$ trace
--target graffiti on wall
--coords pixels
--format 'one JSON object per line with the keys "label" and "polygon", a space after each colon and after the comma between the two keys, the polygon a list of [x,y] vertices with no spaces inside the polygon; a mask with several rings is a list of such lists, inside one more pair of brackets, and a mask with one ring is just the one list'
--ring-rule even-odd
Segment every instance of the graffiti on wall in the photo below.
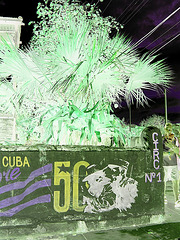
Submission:
{"label": "graffiti on wall", "polygon": [[[46,158],[43,163],[39,158],[39,152],[0,152],[0,217],[21,217],[28,216],[32,217],[53,216],[60,217],[68,214],[72,215],[79,214],[90,214],[94,216],[101,214],[108,217],[106,213],[113,212],[113,216],[116,214],[136,213],[138,210],[145,213],[150,209],[148,204],[151,200],[155,207],[161,193],[163,194],[162,180],[155,186],[151,173],[155,172],[157,180],[158,173],[161,178],[163,172],[160,146],[155,133],[152,137],[155,143],[152,142],[152,158],[150,153],[147,154],[141,150],[135,151],[118,151],[113,152],[109,151],[104,152],[98,151],[83,152],[61,151],[50,151],[46,153]],[[148,201],[143,196],[148,195]]]}
{"label": "graffiti on wall", "polygon": [[88,183],[88,190],[89,196],[84,196],[84,203],[86,204],[85,211],[89,213],[102,212],[111,211],[109,210],[117,209],[121,212],[122,210],[126,210],[132,207],[132,203],[134,203],[135,199],[138,195],[138,187],[137,189],[138,182],[131,178],[127,177],[127,170],[129,163],[122,160],[122,165],[118,165],[110,164],[101,170],[95,172],[89,175],[82,180]]}
{"label": "graffiti on wall", "polygon": [[[116,209],[120,211],[125,210],[132,207],[132,203],[134,203],[137,196],[138,189],[137,188],[138,182],[133,179],[126,176],[129,163],[127,161],[119,160],[122,164],[120,165],[109,164],[101,170],[96,171],[88,175],[82,179],[82,182],[85,183],[81,189],[84,194],[83,198],[82,205],[79,204],[79,168],[83,166],[89,170],[96,166],[94,165],[89,165],[89,162],[83,161],[77,162],[74,166],[72,176],[73,174],[73,210],[80,212],[94,213],[99,212],[104,212]],[[70,209],[70,205],[71,181],[71,175],[67,168],[70,167],[70,161],[68,162],[55,162],[55,174],[54,183],[56,186],[61,184],[61,181],[64,181],[64,195],[65,196],[61,195],[61,191],[54,191],[54,207],[55,211],[60,212],[66,212]],[[64,197],[65,201],[63,206],[60,206],[60,197]]]}
{"label": "graffiti on wall", "polygon": [[[18,157],[4,156],[2,162],[3,167],[7,169],[0,173],[0,182],[5,182],[6,184],[0,187],[0,194],[1,198],[0,203],[0,217],[11,217],[23,210],[31,206],[53,201],[53,207],[55,211],[61,213],[69,211],[71,208],[77,212],[82,212],[93,213],[109,211],[117,208],[119,211],[126,210],[131,207],[138,195],[138,182],[132,178],[126,176],[129,164],[127,161],[119,160],[121,165],[109,164],[105,167],[90,174],[87,173],[87,171],[92,169],[95,165],[91,165],[85,161],[80,161],[74,164],[72,173],[69,168],[70,166],[70,161],[60,161],[48,164],[31,172],[27,178],[22,180],[20,177],[24,169],[31,167],[27,157],[22,160]],[[63,191],[59,190],[55,190],[53,194],[43,194],[44,190],[39,194],[37,194],[39,190],[50,189],[53,183],[57,187],[61,185],[63,182]],[[86,175],[81,178],[81,185],[80,182],[80,168],[84,167],[86,169]],[[41,179],[49,172],[54,172],[54,176],[53,180],[50,178]],[[79,201],[79,197],[80,191],[83,196],[82,201]],[[32,199],[28,201],[23,201],[28,197]],[[61,198],[63,198],[63,204],[61,204]],[[71,197],[72,199],[72,207],[71,204]],[[14,166],[11,168],[8,166]],[[36,195],[32,194],[36,192]]]}
{"label": "graffiti on wall", "polygon": [[151,183],[154,181],[158,182],[156,183],[161,183],[163,178],[162,179],[162,175],[160,169],[163,154],[162,143],[162,135],[159,129],[158,129],[154,127],[149,127],[145,129],[145,134],[148,139],[149,145],[149,147],[151,151],[152,159],[152,163],[153,171],[149,173],[145,173],[145,183],[149,182]]}
{"label": "graffiti on wall", "polygon": [[[52,164],[49,164],[43,167],[37,169],[31,172],[29,176],[23,181],[19,179],[24,168],[30,168],[30,163],[26,156],[23,161],[20,156],[4,156],[2,159],[2,166],[8,169],[0,173],[0,182],[4,181],[9,184],[6,184],[0,187],[0,217],[9,217],[13,216],[24,209],[34,205],[51,201],[51,194],[41,195],[37,197],[34,197],[33,193],[39,189],[46,188],[51,186],[51,179],[46,179],[38,181],[37,178],[47,173],[52,171]],[[31,200],[26,202],[22,201],[28,196],[32,197]],[[8,170],[9,166],[16,167]],[[1,210],[9,208],[7,210]]]}

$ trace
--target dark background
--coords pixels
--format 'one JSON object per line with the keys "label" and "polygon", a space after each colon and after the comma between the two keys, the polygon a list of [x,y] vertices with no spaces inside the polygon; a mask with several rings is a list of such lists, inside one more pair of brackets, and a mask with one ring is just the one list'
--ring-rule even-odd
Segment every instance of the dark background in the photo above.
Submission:
{"label": "dark background", "polygon": [[[174,11],[178,10],[152,34],[141,43],[137,48],[144,51],[160,50],[156,53],[161,53],[161,57],[165,57],[167,62],[171,67],[174,72],[174,78],[172,82],[172,86],[168,91],[167,95],[168,99],[168,118],[171,122],[176,123],[180,122],[180,2],[176,0],[104,0],[103,2],[96,0],[89,0],[90,3],[96,3],[97,5],[102,11],[103,16],[108,16],[110,15],[116,18],[123,26],[121,32],[132,38],[134,43],[143,37],[174,12]],[[7,17],[15,17],[22,16],[25,24],[22,28],[21,39],[23,45],[27,45],[32,35],[32,26],[28,26],[28,22],[36,20],[36,12],[37,4],[40,0],[16,1],[10,0],[0,0],[0,16]],[[138,124],[143,119],[154,114],[164,116],[164,95],[150,91],[147,91],[147,96],[151,99],[148,106],[136,108],[136,104],[132,106],[132,123]],[[124,118],[129,123],[129,112],[125,102],[122,106],[114,110],[117,116]],[[83,3],[87,2],[82,0]]]}

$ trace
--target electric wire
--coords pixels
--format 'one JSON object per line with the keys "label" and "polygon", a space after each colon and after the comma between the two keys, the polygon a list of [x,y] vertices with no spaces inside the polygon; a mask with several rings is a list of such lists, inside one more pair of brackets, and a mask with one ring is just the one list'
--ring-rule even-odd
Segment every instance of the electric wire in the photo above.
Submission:
{"label": "electric wire", "polygon": [[[138,46],[141,43],[151,35],[165,22],[178,11],[180,10],[180,7],[179,7],[166,18],[161,22],[154,28],[142,38],[136,43],[134,47]],[[126,18],[124,23],[124,21],[121,23],[124,25],[128,23],[142,8],[142,7],[146,5],[149,0],[146,0],[145,2],[137,6],[132,13],[128,16],[130,18]],[[152,49],[153,54],[159,51],[160,50],[175,39],[180,36],[180,33],[176,34],[178,35],[174,35],[172,39],[170,38],[166,39],[164,42],[170,39],[170,41],[169,41],[162,46],[158,49],[156,50],[157,47],[162,44],[162,42]],[[162,34],[147,46],[146,47],[146,48],[151,45],[162,36],[163,36],[178,24],[179,24],[180,20],[179,22],[172,26],[172,27]],[[137,2],[136,0],[135,0],[129,4],[123,12],[117,19],[117,20],[121,17],[122,17],[126,10],[127,9],[134,3],[133,7]],[[103,11],[103,13],[104,13],[112,1],[113,0],[110,0],[106,7]],[[95,7],[99,4],[100,0],[98,0],[98,1],[95,6]],[[91,2],[92,4],[93,0]],[[124,15],[125,16],[127,13]]]}
{"label": "electric wire", "polygon": [[[126,16],[126,14],[129,12],[129,10],[131,9],[131,6],[133,4],[133,6],[137,3],[137,0],[132,1],[125,9],[125,10],[120,14],[119,17],[116,19],[121,21],[120,18],[123,19],[124,18],[124,16]],[[123,16],[123,14],[125,13],[125,15]],[[127,13],[126,11],[128,9]],[[136,2],[136,3],[133,2]],[[134,4],[133,3],[134,3]],[[126,13],[125,12],[126,12]]]}
{"label": "electric wire", "polygon": [[162,21],[155,27],[143,37],[137,42],[133,45],[136,47],[142,43],[144,41],[151,35],[165,22],[178,11],[180,10],[180,7],[173,12],[167,17]]}
{"label": "electric wire", "polygon": [[155,51],[158,47],[159,46],[171,39],[175,36],[176,36],[180,33],[176,34],[175,34],[169,37],[158,44],[151,49],[151,51]]}
{"label": "electric wire", "polygon": [[102,13],[103,14],[107,9],[112,1],[113,0],[110,0],[108,4],[106,6]]}
{"label": "electric wire", "polygon": [[163,36],[177,25],[180,23],[180,21],[175,24],[169,29],[162,34],[149,44],[145,47],[146,49],[156,41]]}
{"label": "electric wire", "polygon": [[96,3],[94,8],[97,8],[95,7],[99,4],[100,0],[97,1],[99,2]]}
{"label": "electric wire", "polygon": [[[143,3],[142,3],[141,7],[140,5],[136,7],[136,8],[133,14],[130,15],[129,19],[128,19],[124,22],[123,23],[125,26],[139,11],[150,1],[148,0],[147,0]],[[137,12],[136,10],[137,8]],[[131,15],[132,15],[132,16],[131,17]]]}
{"label": "electric wire", "polygon": [[[139,9],[140,5],[145,1],[147,0],[142,0],[138,5],[134,7],[131,13],[122,21],[123,23],[123,24],[131,18],[131,14],[132,15],[137,11],[135,10]],[[137,1],[136,3],[133,5],[136,5]]]}
{"label": "electric wire", "polygon": [[[157,46],[161,45],[159,43],[155,48],[151,50],[151,53],[154,54],[156,53],[167,45],[180,36],[180,31],[178,34],[173,36],[173,38],[170,37],[168,40],[170,39],[170,41],[169,41],[162,46],[158,49],[156,51]],[[165,42],[164,40],[163,42]],[[162,44],[162,43],[161,42],[161,44]]]}

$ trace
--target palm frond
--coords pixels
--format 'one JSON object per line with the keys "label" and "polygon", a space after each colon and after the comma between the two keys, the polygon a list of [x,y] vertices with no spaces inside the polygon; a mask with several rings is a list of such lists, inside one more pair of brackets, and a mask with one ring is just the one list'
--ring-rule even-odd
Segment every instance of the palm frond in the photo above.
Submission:
{"label": "palm frond", "polygon": [[[118,35],[111,39],[109,35],[112,26],[118,27],[117,23],[113,24],[108,18],[105,19],[101,17],[99,12],[95,10],[86,11],[79,5],[79,1],[70,4],[70,1],[61,0],[61,1],[52,0],[50,6],[39,4],[38,8],[38,12],[40,19],[39,25],[35,24],[34,31],[35,35],[32,40],[29,48],[23,50],[17,49],[9,45],[5,40],[0,43],[0,56],[1,60],[0,69],[0,78],[4,79],[11,75],[12,77],[12,82],[8,84],[3,82],[0,86],[0,99],[3,98],[14,108],[15,107],[19,116],[25,119],[29,118],[33,121],[26,121],[29,130],[28,134],[33,132],[34,129],[40,125],[45,129],[45,140],[60,143],[63,138],[67,137],[67,143],[75,131],[81,143],[88,141],[92,143],[95,139],[100,141],[103,134],[109,137],[114,136],[116,141],[119,135],[124,142],[124,136],[122,124],[119,120],[110,114],[111,103],[120,98],[125,98],[128,104],[135,102],[142,105],[147,104],[149,99],[145,96],[144,89],[148,89],[157,91],[159,87],[166,88],[168,87],[172,78],[172,73],[168,66],[162,61],[156,61],[156,56],[146,54],[139,58],[138,50],[133,47],[131,40],[123,35]],[[5,97],[2,93],[4,89],[8,89],[10,95]],[[16,88],[12,88],[12,83],[16,83]],[[0,105],[4,106],[5,101]],[[30,112],[33,111],[33,118]],[[26,111],[27,107],[30,111]]]}
{"label": "palm frond", "polygon": [[132,72],[129,77],[127,83],[125,87],[125,97],[128,102],[132,99],[132,96],[136,99],[137,103],[143,105],[143,103],[147,103],[147,98],[144,94],[142,90],[147,89],[151,90],[158,91],[160,85],[161,87],[166,87],[170,86],[170,83],[173,76],[173,74],[169,67],[167,67],[165,63],[162,61],[155,61],[156,56],[153,56],[145,54],[136,63],[134,67],[133,69],[132,67]]}

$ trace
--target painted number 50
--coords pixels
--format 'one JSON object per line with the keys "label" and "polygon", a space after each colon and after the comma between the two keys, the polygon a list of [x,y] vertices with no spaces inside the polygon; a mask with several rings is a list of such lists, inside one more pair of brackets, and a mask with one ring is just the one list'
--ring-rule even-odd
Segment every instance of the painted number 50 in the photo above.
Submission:
{"label": "painted number 50", "polygon": [[[55,162],[54,165],[54,184],[55,186],[60,185],[61,181],[64,181],[64,195],[60,190],[58,191],[54,191],[54,210],[58,212],[66,212],[68,211],[70,206],[71,178],[71,174],[67,171],[62,170],[65,168],[68,169],[70,166],[70,161],[65,161],[67,162]],[[84,206],[79,206],[79,170],[81,166],[83,166],[87,168],[89,165],[89,163],[84,161],[80,161],[75,164],[73,170],[73,209],[78,212],[82,212],[84,210]],[[60,206],[60,197],[64,197],[64,205]]]}

